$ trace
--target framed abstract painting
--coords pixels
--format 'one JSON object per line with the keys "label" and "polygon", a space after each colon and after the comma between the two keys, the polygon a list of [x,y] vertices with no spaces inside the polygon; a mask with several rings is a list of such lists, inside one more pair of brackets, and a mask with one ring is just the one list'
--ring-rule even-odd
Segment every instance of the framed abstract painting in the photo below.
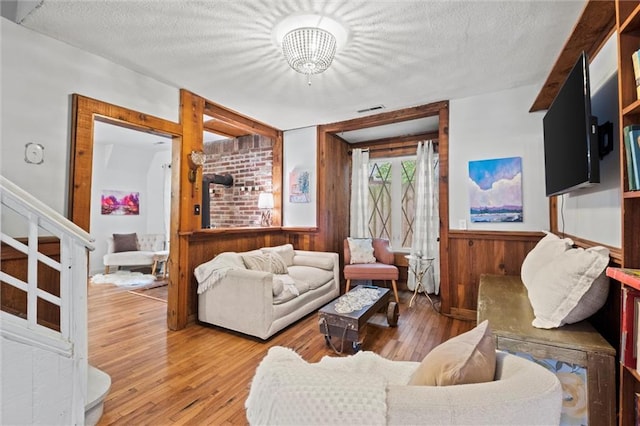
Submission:
{"label": "framed abstract painting", "polygon": [[469,188],[470,216],[471,222],[523,222],[522,181],[522,157],[512,157],[475,161],[470,161],[468,166],[469,174]]}

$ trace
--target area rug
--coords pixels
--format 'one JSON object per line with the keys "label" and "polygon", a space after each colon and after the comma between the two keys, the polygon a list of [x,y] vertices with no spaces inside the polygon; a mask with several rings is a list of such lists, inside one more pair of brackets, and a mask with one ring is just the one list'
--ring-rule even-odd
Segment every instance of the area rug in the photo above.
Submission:
{"label": "area rug", "polygon": [[168,295],[168,286],[166,281],[157,286],[154,285],[141,287],[137,287],[134,289],[128,291],[129,293],[141,296],[162,302],[167,303]]}
{"label": "area rug", "polygon": [[149,274],[144,274],[140,272],[135,272],[123,270],[124,271],[116,271],[115,273],[107,274],[96,274],[89,279],[92,284],[112,284],[118,286],[134,287],[141,286],[145,286],[154,283],[156,280],[156,276]]}

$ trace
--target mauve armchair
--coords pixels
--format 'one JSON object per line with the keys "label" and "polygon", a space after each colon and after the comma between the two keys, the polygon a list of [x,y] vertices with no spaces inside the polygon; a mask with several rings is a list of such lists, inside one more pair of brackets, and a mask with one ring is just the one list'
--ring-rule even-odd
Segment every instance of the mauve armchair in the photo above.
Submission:
{"label": "mauve armchair", "polygon": [[391,281],[396,303],[400,305],[397,289],[397,282],[399,275],[399,269],[394,265],[394,254],[390,247],[389,240],[381,238],[372,238],[374,253],[376,259],[376,263],[368,263],[350,264],[351,258],[349,245],[347,239],[344,240],[344,260],[345,264],[343,272],[346,282],[346,287],[345,291],[348,292],[350,288],[351,280],[374,280]]}

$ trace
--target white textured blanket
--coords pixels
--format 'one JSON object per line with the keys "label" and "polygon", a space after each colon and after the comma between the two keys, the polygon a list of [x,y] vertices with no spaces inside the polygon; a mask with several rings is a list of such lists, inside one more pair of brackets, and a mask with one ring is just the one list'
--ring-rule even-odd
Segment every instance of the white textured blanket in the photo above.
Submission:
{"label": "white textured blanket", "polygon": [[[199,284],[196,293],[201,294],[225,277],[228,271],[233,268],[244,267],[242,263],[238,264],[238,261],[234,253],[222,253],[209,261],[199,265],[194,271],[194,275]],[[242,262],[241,258],[239,262]]]}
{"label": "white textured blanket", "polygon": [[251,425],[335,425],[339,424],[360,425],[384,425],[386,421],[386,381],[382,376],[373,374],[346,373],[306,362],[293,350],[277,346],[271,348],[266,356],[257,368],[246,403],[247,417]]}

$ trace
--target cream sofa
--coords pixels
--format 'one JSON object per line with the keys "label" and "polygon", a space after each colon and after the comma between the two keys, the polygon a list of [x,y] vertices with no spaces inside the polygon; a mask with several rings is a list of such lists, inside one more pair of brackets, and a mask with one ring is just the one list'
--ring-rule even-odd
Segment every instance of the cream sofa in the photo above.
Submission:
{"label": "cream sofa", "polygon": [[[198,266],[194,272],[198,285],[198,319],[202,322],[218,326],[263,339],[267,339],[277,332],[306,315],[325,305],[339,295],[339,259],[336,253],[295,250],[291,244],[240,253],[232,252],[221,253],[213,259]],[[247,266],[248,260],[275,254],[286,264],[286,274],[272,273],[269,267],[257,268],[253,265]]]}
{"label": "cream sofa", "polygon": [[271,348],[256,370],[245,405],[248,422],[252,425],[265,424],[345,425],[353,424],[426,425],[559,425],[562,400],[562,388],[556,376],[537,363],[503,352],[497,351],[494,380],[490,382],[444,386],[408,385],[411,377],[421,363],[416,362],[388,360],[372,352],[364,351],[348,357],[323,357],[319,363],[308,363],[291,349],[277,346]]}

